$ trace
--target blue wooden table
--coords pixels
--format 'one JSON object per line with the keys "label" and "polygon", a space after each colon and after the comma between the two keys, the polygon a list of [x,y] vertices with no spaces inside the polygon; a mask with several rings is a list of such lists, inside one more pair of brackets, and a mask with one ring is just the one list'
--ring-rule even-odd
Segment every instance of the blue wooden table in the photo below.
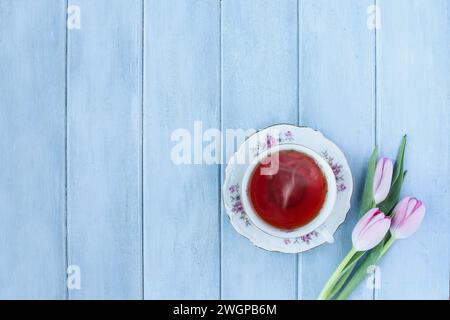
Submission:
{"label": "blue wooden table", "polygon": [[[409,135],[406,165],[408,172],[404,195],[415,195],[426,203],[428,212],[421,230],[409,240],[398,241],[380,265],[380,288],[363,285],[351,296],[355,299],[449,298],[450,232],[450,2],[446,0],[117,0],[0,0],[0,298],[102,299],[106,298],[151,299],[232,299],[236,298],[315,299],[327,278],[350,247],[350,233],[355,222],[367,160],[375,144],[379,144],[384,155],[393,157],[404,132]],[[174,130],[185,129],[193,133],[195,121],[201,121],[202,129],[256,129],[280,122],[313,126],[337,143],[347,155],[355,180],[354,207],[337,233],[336,242],[296,256],[257,249],[233,230],[222,207],[220,191],[225,165],[203,163],[177,166],[172,160]],[[80,275],[78,285],[65,286],[68,275]],[[224,145],[222,157],[226,159],[236,146]]]}

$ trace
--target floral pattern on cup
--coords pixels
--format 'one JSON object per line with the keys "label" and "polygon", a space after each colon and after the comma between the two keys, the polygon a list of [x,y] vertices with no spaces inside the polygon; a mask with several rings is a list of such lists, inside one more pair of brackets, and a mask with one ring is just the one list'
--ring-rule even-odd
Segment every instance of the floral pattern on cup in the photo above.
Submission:
{"label": "floral pattern on cup", "polygon": [[246,226],[250,226],[251,222],[246,213],[242,202],[240,192],[240,188],[239,184],[234,184],[229,187],[228,190],[230,194],[231,203],[232,203],[231,211],[236,214],[240,216],[240,219],[244,220]]}
{"label": "floral pattern on cup", "polygon": [[320,234],[317,233],[319,232],[313,231],[305,235],[292,239],[283,239],[284,244],[288,245],[291,244],[305,243],[309,245],[310,241],[311,241]]}
{"label": "floral pattern on cup", "polygon": [[294,140],[293,132],[289,130],[284,132],[280,132],[277,137],[275,137],[271,134],[266,134],[265,140],[262,142],[258,142],[256,146],[257,147],[255,147],[251,149],[253,157],[257,157],[262,152],[272,148],[273,147],[280,144],[290,142]]}
{"label": "floral pattern on cup", "polygon": [[328,151],[324,151],[323,150],[322,155],[324,158],[329,164],[336,178],[337,188],[337,192],[342,192],[346,190],[347,188],[344,181],[344,177],[342,171],[343,171],[343,167],[342,165],[335,162],[333,157],[329,155]]}

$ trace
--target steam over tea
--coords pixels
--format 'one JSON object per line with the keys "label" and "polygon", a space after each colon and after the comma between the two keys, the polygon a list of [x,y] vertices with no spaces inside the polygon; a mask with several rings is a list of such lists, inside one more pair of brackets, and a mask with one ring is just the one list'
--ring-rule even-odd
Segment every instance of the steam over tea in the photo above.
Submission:
{"label": "steam over tea", "polygon": [[[273,226],[282,229],[289,230],[301,227],[306,225],[314,219],[319,213],[325,201],[328,189],[326,177],[314,159],[303,153],[290,150],[285,151],[281,151],[262,161],[255,169],[250,179],[248,190],[250,199],[253,207],[256,212],[264,221]],[[267,174],[273,164],[271,161],[277,160],[278,170],[274,170],[273,174]]]}

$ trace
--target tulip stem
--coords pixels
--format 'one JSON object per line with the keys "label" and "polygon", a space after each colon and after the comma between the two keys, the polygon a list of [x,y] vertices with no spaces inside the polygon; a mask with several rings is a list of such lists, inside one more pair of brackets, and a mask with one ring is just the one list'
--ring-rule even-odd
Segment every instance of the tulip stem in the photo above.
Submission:
{"label": "tulip stem", "polygon": [[387,251],[388,251],[395,241],[396,240],[394,236],[391,234],[389,238],[386,242],[383,247],[383,249],[380,255],[379,259],[381,259],[382,255],[383,257]]}
{"label": "tulip stem", "polygon": [[353,275],[352,279],[345,286],[337,296],[336,299],[339,300],[343,300],[347,299],[350,294],[356,287],[367,275],[367,268],[371,265],[378,263],[390,248],[395,241],[396,240],[394,236],[390,235],[386,242],[380,244],[376,247],[370,251],[368,256],[356,270]]}
{"label": "tulip stem", "polygon": [[321,292],[318,298],[318,300],[325,300],[330,298],[330,293],[334,292],[334,288],[336,284],[341,278],[343,275],[343,271],[347,266],[357,252],[353,246],[352,248],[346,256],[342,261],[330,278]]}

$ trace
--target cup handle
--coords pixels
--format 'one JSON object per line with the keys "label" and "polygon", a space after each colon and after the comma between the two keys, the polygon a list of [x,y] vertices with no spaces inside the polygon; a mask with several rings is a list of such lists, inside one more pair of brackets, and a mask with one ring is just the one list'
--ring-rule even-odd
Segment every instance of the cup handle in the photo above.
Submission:
{"label": "cup handle", "polygon": [[322,225],[316,229],[316,232],[328,243],[334,243],[334,238],[332,234],[330,233],[325,224]]}

